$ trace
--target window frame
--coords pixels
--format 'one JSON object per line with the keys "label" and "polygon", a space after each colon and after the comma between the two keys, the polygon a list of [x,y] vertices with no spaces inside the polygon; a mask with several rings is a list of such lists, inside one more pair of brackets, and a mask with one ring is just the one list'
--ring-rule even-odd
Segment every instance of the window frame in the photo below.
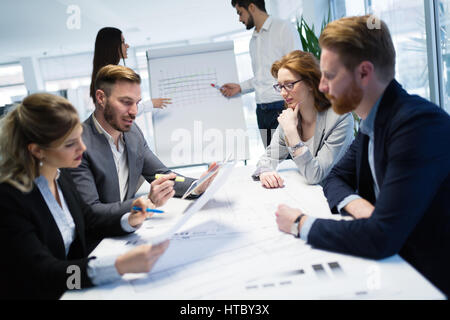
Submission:
{"label": "window frame", "polygon": [[[443,61],[441,45],[439,11],[439,0],[423,0],[424,6],[427,50],[428,74],[429,80],[430,100],[445,110],[445,93],[443,67]],[[332,14],[332,20],[336,19],[337,7],[336,0],[329,0]],[[359,0],[364,2],[364,5],[366,14],[372,14],[372,0]]]}

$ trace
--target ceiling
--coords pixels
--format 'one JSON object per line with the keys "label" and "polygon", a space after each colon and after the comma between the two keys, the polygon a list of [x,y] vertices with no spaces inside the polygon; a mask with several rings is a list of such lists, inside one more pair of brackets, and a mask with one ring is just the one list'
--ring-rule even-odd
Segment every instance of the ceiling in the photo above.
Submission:
{"label": "ceiling", "polygon": [[101,27],[112,26],[121,29],[129,46],[152,45],[187,40],[197,41],[225,33],[245,30],[244,26],[239,22],[235,11],[231,5],[231,0],[128,0],[0,0],[0,63],[18,61],[20,57],[37,56],[56,56],[89,51],[93,51],[96,34]]}

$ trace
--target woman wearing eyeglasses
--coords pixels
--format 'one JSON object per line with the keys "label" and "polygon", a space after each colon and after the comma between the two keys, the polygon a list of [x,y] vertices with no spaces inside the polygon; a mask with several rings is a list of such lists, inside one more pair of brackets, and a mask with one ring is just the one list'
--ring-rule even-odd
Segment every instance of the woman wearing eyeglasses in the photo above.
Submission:
{"label": "woman wearing eyeglasses", "polygon": [[297,166],[299,171],[309,184],[317,184],[323,181],[329,173],[331,169],[343,155],[353,140],[353,131],[354,121],[351,113],[339,116],[332,110],[330,102],[322,92],[318,89],[321,77],[319,62],[312,54],[297,50],[286,55],[272,65],[271,73],[276,78],[278,83],[274,85],[275,90],[279,92],[285,101],[285,109],[278,118],[279,125],[274,134],[271,143],[267,148],[265,153],[260,159],[257,165],[257,169],[252,176],[255,180],[259,179],[265,188],[278,188],[284,185],[283,180],[276,171],[277,165],[290,156]]}

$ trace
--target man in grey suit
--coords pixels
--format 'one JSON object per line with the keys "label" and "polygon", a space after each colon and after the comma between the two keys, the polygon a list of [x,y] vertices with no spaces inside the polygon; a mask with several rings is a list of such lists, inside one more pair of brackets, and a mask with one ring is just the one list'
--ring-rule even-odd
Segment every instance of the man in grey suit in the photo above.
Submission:
{"label": "man in grey suit", "polygon": [[[122,66],[108,65],[99,70],[95,83],[95,93],[96,101],[94,113],[84,122],[82,138],[88,150],[83,154],[81,166],[71,170],[72,176],[83,199],[95,212],[104,213],[125,213],[129,210],[138,188],[138,182],[141,175],[152,185],[148,197],[157,207],[162,205],[173,196],[181,197],[195,180],[191,178],[185,178],[185,182],[173,182],[177,175],[169,170],[153,153],[149,148],[140,129],[134,122],[138,111],[137,106],[141,99],[140,76],[130,69]],[[214,175],[205,184],[198,188],[196,195],[202,194],[214,178]],[[155,174],[165,174],[160,178],[155,180]]]}

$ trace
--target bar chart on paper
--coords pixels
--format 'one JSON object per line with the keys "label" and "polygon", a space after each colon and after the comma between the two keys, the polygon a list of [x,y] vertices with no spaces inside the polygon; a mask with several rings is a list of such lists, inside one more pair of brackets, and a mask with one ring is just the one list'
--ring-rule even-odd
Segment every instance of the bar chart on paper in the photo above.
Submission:
{"label": "bar chart on paper", "polygon": [[171,97],[173,107],[177,108],[182,107],[185,105],[197,104],[222,99],[222,95],[218,90],[210,85],[218,82],[217,72],[216,69],[207,68],[203,70],[172,73],[170,73],[166,70],[159,70],[160,78],[158,84],[160,95],[166,97]]}

